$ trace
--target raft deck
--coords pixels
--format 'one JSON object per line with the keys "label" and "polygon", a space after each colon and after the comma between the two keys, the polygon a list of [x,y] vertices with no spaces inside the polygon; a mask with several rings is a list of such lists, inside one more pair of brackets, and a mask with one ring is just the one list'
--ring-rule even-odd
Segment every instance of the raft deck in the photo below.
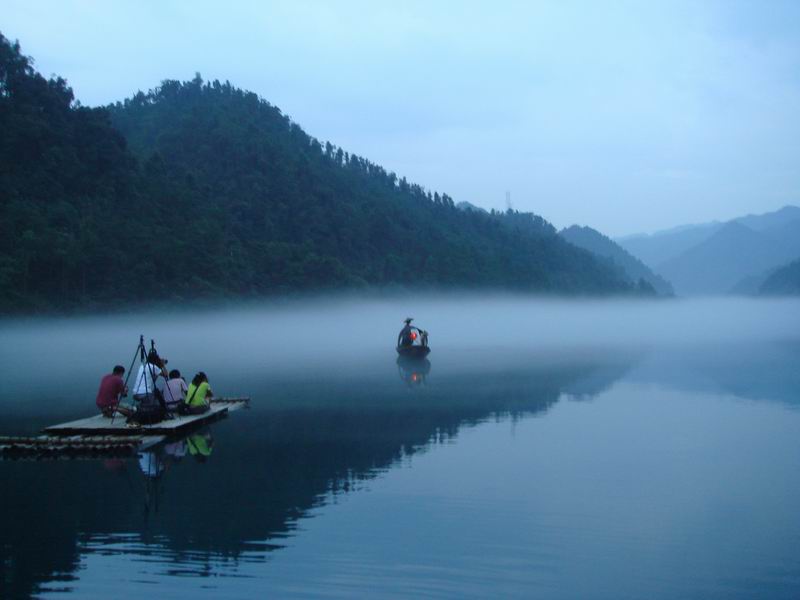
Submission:
{"label": "raft deck", "polygon": [[155,435],[176,435],[190,429],[225,417],[229,411],[236,410],[247,405],[249,398],[225,398],[211,401],[210,409],[206,412],[198,415],[175,415],[174,418],[151,424],[143,424],[127,423],[125,417],[117,415],[114,419],[98,414],[94,416],[44,428],[43,433],[53,436],[60,435],[66,436],[83,435],[117,435],[121,436],[142,435],[150,436]]}

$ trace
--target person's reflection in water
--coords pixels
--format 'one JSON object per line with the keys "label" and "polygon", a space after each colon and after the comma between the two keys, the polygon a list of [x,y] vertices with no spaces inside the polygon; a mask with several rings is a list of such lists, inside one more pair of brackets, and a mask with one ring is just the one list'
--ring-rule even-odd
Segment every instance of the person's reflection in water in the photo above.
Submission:
{"label": "person's reflection in water", "polygon": [[153,512],[157,513],[159,505],[160,485],[162,476],[166,469],[166,464],[162,456],[161,448],[138,453],[138,461],[140,469],[145,476],[145,496],[144,511],[145,515],[149,514],[151,508],[153,508]]}
{"label": "person's reflection in water", "polygon": [[410,359],[403,357],[398,357],[397,362],[399,376],[409,387],[420,386],[426,384],[426,379],[430,372],[431,364],[428,359]]}
{"label": "person's reflection in water", "polygon": [[120,473],[126,470],[126,463],[124,459],[118,458],[110,458],[108,459],[104,459],[102,463],[105,470],[109,472],[116,473]]}
{"label": "person's reflection in water", "polygon": [[138,454],[138,461],[139,469],[145,477],[144,488],[144,512],[146,517],[152,511],[158,514],[160,497],[164,493],[163,482],[164,477],[171,467],[181,462],[187,454],[193,456],[197,462],[205,463],[213,450],[213,439],[210,429],[206,428],[184,438],[173,440]]}
{"label": "person's reflection in water", "polygon": [[205,462],[211,454],[213,450],[213,438],[209,430],[207,430],[191,435],[186,438],[186,446],[190,455],[194,457],[199,462]]}
{"label": "person's reflection in water", "polygon": [[187,446],[185,438],[164,444],[164,451],[165,459],[173,463],[178,463],[187,455]]}
{"label": "person's reflection in water", "polygon": [[140,469],[145,476],[149,478],[157,478],[162,474],[165,468],[164,462],[156,451],[147,451],[145,452],[140,452],[138,458]]}

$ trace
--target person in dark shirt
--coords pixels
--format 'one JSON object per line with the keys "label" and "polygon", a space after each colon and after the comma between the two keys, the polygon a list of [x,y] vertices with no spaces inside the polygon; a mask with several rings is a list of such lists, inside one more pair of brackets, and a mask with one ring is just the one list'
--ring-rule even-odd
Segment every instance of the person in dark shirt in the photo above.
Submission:
{"label": "person in dark shirt", "polygon": [[112,417],[115,411],[123,415],[131,415],[131,409],[119,405],[119,397],[127,395],[127,390],[122,376],[125,372],[125,368],[120,365],[116,365],[111,374],[105,375],[101,380],[96,399],[96,404],[101,413],[107,417]]}
{"label": "person in dark shirt", "polygon": [[418,335],[423,333],[419,328],[411,325],[413,318],[407,318],[405,321],[405,325],[398,335],[397,345],[405,347],[412,346]]}

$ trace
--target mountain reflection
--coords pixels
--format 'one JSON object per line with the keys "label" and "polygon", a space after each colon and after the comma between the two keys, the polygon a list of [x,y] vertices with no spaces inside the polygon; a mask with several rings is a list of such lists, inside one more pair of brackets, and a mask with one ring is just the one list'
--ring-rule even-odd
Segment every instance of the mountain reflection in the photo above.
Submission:
{"label": "mountain reflection", "polygon": [[771,343],[716,345],[694,347],[664,348],[651,354],[636,369],[631,378],[679,390],[726,394],[750,400],[778,402],[793,407],[800,407],[800,371],[797,367],[800,362],[800,343],[793,341]]}
{"label": "mountain reflection", "polygon": [[[93,553],[157,556],[172,575],[234,575],[235,565],[242,561],[263,561],[296,529],[298,518],[335,495],[357,489],[407,456],[457,437],[460,428],[500,416],[523,417],[544,414],[565,393],[588,398],[612,384],[632,364],[629,356],[602,356],[593,354],[537,366],[460,374],[444,368],[433,384],[419,385],[432,376],[430,364],[398,365],[403,383],[368,376],[356,383],[352,379],[250,382],[263,393],[253,396],[252,410],[233,413],[227,421],[124,461],[0,462],[0,520],[4,534],[0,548],[3,571],[0,588],[1,597],[28,596],[44,584],[67,589],[82,560]],[[421,393],[408,394],[409,384]]]}

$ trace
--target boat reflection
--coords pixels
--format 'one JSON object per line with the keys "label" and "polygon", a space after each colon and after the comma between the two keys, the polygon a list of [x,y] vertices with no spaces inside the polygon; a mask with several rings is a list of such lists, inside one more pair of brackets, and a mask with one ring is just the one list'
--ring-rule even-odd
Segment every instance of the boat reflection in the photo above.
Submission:
{"label": "boat reflection", "polygon": [[398,368],[398,373],[400,377],[409,387],[420,386],[425,384],[431,369],[431,362],[426,358],[418,359],[403,357],[397,357],[396,363]]}

